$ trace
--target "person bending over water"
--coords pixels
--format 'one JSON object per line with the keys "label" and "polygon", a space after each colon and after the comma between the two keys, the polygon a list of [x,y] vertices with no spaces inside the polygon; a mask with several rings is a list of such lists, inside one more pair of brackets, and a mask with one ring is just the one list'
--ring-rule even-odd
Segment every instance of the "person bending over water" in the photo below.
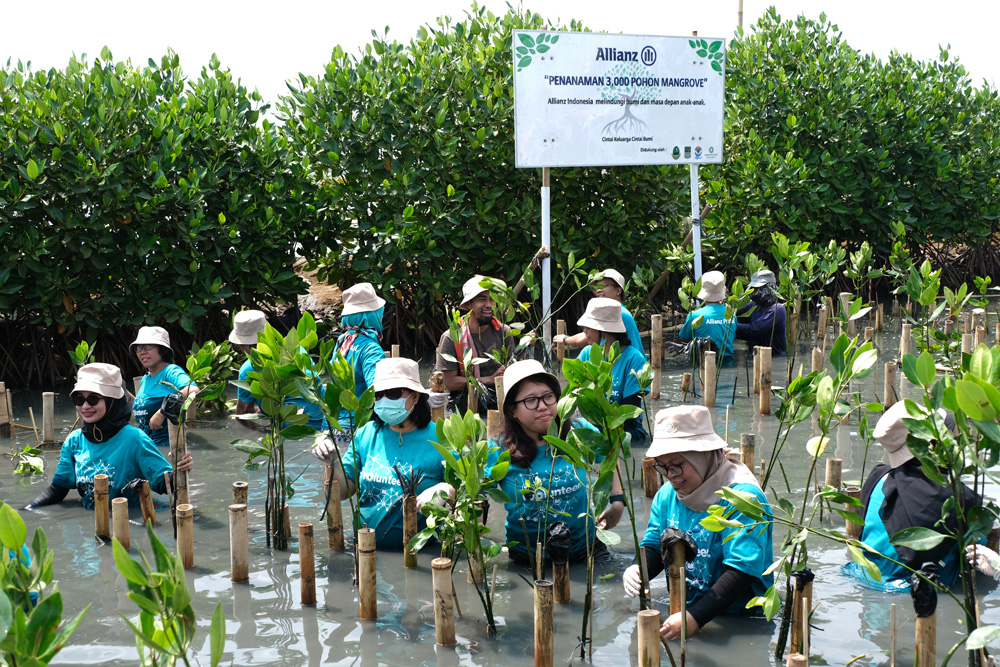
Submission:
{"label": "person bending over water", "polygon": [[[71,393],[82,427],[72,432],[63,443],[59,462],[50,486],[26,506],[26,510],[61,502],[74,486],[79,491],[84,508],[94,508],[94,475],[105,474],[109,477],[109,500],[124,495],[132,502],[137,500],[140,481],[148,481],[150,489],[158,493],[167,493],[164,473],[172,471],[172,465],[160,452],[149,436],[128,423],[132,413],[125,398],[120,370],[111,364],[93,363],[80,368],[76,383]],[[183,472],[192,469],[192,456],[188,451],[178,462],[177,469]]]}
{"label": "person bending over water", "polygon": [[[668,528],[683,530],[692,539],[697,550],[694,560],[686,564],[687,634],[691,634],[720,614],[747,614],[746,604],[752,597],[762,595],[773,583],[773,575],[765,573],[773,561],[771,523],[738,529],[728,528],[714,533],[700,525],[711,505],[729,505],[715,493],[725,486],[753,495],[768,512],[769,505],[753,474],[745,465],[731,461],[724,453],[725,441],[714,432],[709,409],[703,406],[679,406],[658,411],[655,419],[653,440],[646,455],[656,459],[657,472],[671,482],[659,490],[653,500],[649,522],[640,546],[645,552],[649,579],[655,578],[664,568],[660,550],[661,534]],[[638,555],[623,575],[625,592],[632,597],[639,594],[641,585]],[[661,629],[661,636],[668,640],[679,639],[681,634],[681,613],[668,616]],[[748,526],[754,522],[736,511],[730,518]]]}

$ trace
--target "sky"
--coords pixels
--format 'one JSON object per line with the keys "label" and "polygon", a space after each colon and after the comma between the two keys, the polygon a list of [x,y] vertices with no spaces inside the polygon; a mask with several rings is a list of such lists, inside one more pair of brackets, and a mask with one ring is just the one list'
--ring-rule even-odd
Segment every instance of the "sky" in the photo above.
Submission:
{"label": "sky", "polygon": [[[365,0],[361,2],[289,0],[274,2],[216,0],[153,2],[146,0],[35,0],[31,2],[3,1],[0,10],[0,63],[31,60],[34,70],[65,66],[72,54],[99,56],[102,46],[108,46],[116,60],[130,60],[141,67],[151,57],[157,61],[170,47],[179,54],[183,70],[194,79],[215,52],[224,66],[270,101],[287,91],[283,82],[301,73],[319,74],[336,44],[353,54],[372,39],[371,31],[390,27],[389,37],[407,43],[420,27],[443,15],[462,18],[472,0]],[[995,29],[1000,23],[1000,3],[993,0],[914,0],[906,3],[890,0],[744,0],[743,24],[746,31],[773,4],[784,19],[802,14],[815,19],[824,10],[853,48],[883,58],[894,49],[924,60],[938,57],[940,46],[951,45],[951,55],[958,56],[978,86],[985,80],[994,88],[1000,79],[1000,59],[994,55]],[[702,37],[732,38],[737,25],[738,0],[702,0],[695,2],[672,0],[537,0],[523,5],[549,19],[580,20],[590,29],[633,34],[688,35],[696,29]],[[507,1],[487,0],[480,2],[496,14],[507,12]]]}

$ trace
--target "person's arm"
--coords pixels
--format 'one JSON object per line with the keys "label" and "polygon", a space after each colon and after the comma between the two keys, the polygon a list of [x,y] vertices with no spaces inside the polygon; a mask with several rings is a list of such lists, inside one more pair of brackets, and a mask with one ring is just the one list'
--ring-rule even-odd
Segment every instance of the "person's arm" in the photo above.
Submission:
{"label": "person's arm", "polygon": [[559,334],[555,335],[552,339],[554,344],[561,341],[565,343],[568,348],[575,349],[583,347],[586,343],[586,336],[583,332],[579,332],[571,336]]}
{"label": "person's arm", "polygon": [[463,390],[466,385],[465,377],[461,375],[455,370],[443,370],[443,376],[445,389],[450,392],[459,391]]}
{"label": "person's arm", "polygon": [[50,486],[45,489],[41,494],[25,506],[25,510],[33,510],[40,507],[58,503],[64,500],[70,489],[62,486],[53,482]]}
{"label": "person's arm", "polygon": [[689,313],[682,328],[678,333],[678,338],[685,341],[689,341],[692,340],[692,328],[693,314]]}
{"label": "person's arm", "polygon": [[618,524],[625,509],[624,497],[620,481],[621,469],[620,462],[616,468],[616,474],[613,475],[612,486],[610,497],[612,498],[607,507],[598,518],[597,523],[598,527],[609,530],[614,528]]}

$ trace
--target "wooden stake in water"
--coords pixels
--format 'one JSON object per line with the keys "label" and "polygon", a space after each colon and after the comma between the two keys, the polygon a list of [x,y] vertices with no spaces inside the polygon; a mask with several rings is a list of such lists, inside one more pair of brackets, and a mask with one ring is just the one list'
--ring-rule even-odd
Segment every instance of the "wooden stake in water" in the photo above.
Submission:
{"label": "wooden stake in water", "polygon": [[478,393],[475,387],[471,386],[468,389],[468,396],[467,407],[468,411],[474,414],[478,414]]}
{"label": "wooden stake in water", "polygon": [[755,459],[755,446],[756,438],[754,434],[748,433],[741,434],[740,444],[741,460],[746,467],[752,472],[756,469]]}
{"label": "wooden stake in water", "polygon": [[786,667],[808,667],[808,658],[800,653],[790,653],[786,661]]}
{"label": "wooden stake in water", "polygon": [[826,463],[826,468],[825,485],[833,487],[839,493],[842,483],[842,459],[830,457]]}
{"label": "wooden stake in water", "polygon": [[821,372],[823,369],[823,354],[822,350],[818,347],[814,347],[812,351],[812,356],[811,360],[812,364],[811,369],[812,372]]}
{"label": "wooden stake in water", "polygon": [[561,365],[562,361],[564,360],[566,347],[564,340],[567,329],[565,320],[559,319],[556,324],[557,330],[557,335],[563,337],[557,342],[556,347],[557,359]]}
{"label": "wooden stake in water", "polygon": [[391,354],[392,358],[396,358],[400,357],[400,345],[396,344],[395,344],[391,346]]}
{"label": "wooden stake in water", "polygon": [[505,389],[503,375],[494,377],[495,389],[498,403],[498,411],[502,414],[505,398]]}
{"label": "wooden stake in water", "polygon": [[868,342],[873,339],[875,328],[870,326],[865,328],[864,335],[864,342]]}
{"label": "wooden stake in water", "polygon": [[896,605],[894,602],[891,606],[891,616],[890,639],[890,667],[896,667],[896,631],[897,627],[896,614]]}
{"label": "wooden stake in water", "polygon": [[771,357],[772,349],[769,347],[760,347],[761,380],[760,385],[760,415],[771,415]]}
{"label": "wooden stake in water", "polygon": [[879,303],[877,309],[876,322],[875,329],[881,332],[884,328],[884,304]]}
{"label": "wooden stake in water", "polygon": [[760,391],[760,353],[759,355],[760,348],[755,346],[753,352],[753,375],[752,390],[754,395],[759,395]]}
{"label": "wooden stake in water", "polygon": [[106,539],[111,537],[109,521],[109,477],[105,474],[99,474],[94,476],[95,529],[95,533],[97,537]]}
{"label": "wooden stake in water", "polygon": [[38,429],[35,420],[33,413],[33,408],[29,406],[29,414],[32,426],[33,433],[36,441],[36,446],[40,446],[42,444]]}
{"label": "wooden stake in water", "polygon": [[934,667],[936,663],[935,661],[936,645],[936,614],[933,613],[925,617],[917,616],[916,621],[915,633],[916,637],[915,644],[915,659],[914,663],[916,667]]}
{"label": "wooden stake in water", "polygon": [[185,503],[177,505],[177,547],[184,569],[191,569],[194,565],[193,538],[193,506]]}
{"label": "wooden stake in water", "polygon": [[43,402],[43,410],[42,419],[43,423],[42,430],[42,445],[51,445],[56,444],[54,430],[54,406],[55,392],[43,392],[42,396]]}
{"label": "wooden stake in water", "polygon": [[453,586],[451,576],[451,558],[436,558],[431,561],[434,605],[434,612],[436,635],[436,644],[444,646],[452,646],[456,644],[455,636],[453,598]]}
{"label": "wooden stake in water", "polygon": [[[862,525],[845,519],[845,533],[848,538],[856,539],[860,538],[862,531]],[[856,499],[860,499],[862,490],[858,487],[852,486],[845,489],[846,494],[851,497]],[[857,514],[861,513],[861,507],[854,505],[846,505],[846,503],[844,508],[846,512]]]}
{"label": "wooden stake in water", "polygon": [[707,407],[715,407],[716,403],[716,353],[710,351],[704,353],[704,376],[705,388],[704,405]]}
{"label": "wooden stake in water", "polygon": [[660,648],[660,612],[656,610],[644,610],[637,613],[638,641],[638,667],[658,667],[661,659]]}
{"label": "wooden stake in water", "polygon": [[758,480],[760,485],[763,487],[766,476],[767,466],[767,459],[762,459],[760,463],[760,470]]}
{"label": "wooden stake in water", "polygon": [[[444,393],[445,389],[443,375],[442,371],[435,371],[432,375],[430,381],[430,388],[432,392],[439,393]],[[440,407],[432,408],[432,420],[436,422],[444,418],[445,405]]]}
{"label": "wooden stake in water", "polygon": [[249,551],[247,504],[233,504],[228,507],[229,513],[230,546],[231,556],[231,582],[246,582],[249,578],[249,567],[248,563]]}
{"label": "wooden stake in water", "polygon": [[975,332],[980,327],[984,326],[985,309],[981,308],[974,308],[972,312],[971,321],[971,332]]}
{"label": "wooden stake in water", "polygon": [[504,419],[500,410],[488,410],[487,415],[487,434],[488,438],[494,438],[502,435],[504,428]]}
{"label": "wooden stake in water", "polygon": [[910,354],[911,344],[911,335],[912,325],[909,323],[904,323],[902,326],[900,341],[900,359],[906,354]]}
{"label": "wooden stake in water", "polygon": [[410,547],[410,541],[417,533],[418,520],[417,519],[417,500],[415,496],[410,495],[403,499],[403,533],[404,555],[403,565],[407,568],[417,568],[417,552]]}
{"label": "wooden stake in water", "polygon": [[112,500],[112,509],[114,528],[114,538],[117,539],[127,551],[130,547],[129,512],[127,498],[119,497]]}
{"label": "wooden stake in water", "polygon": [[659,476],[655,469],[656,459],[651,457],[644,457],[642,460],[642,478],[645,497],[650,498],[654,498],[660,487],[660,481]]}
{"label": "wooden stake in water", "polygon": [[979,326],[975,329],[974,342],[974,348],[978,348],[980,345],[985,343],[986,333],[985,327]]}
{"label": "wooden stake in water", "polygon": [[973,349],[973,335],[968,333],[962,335],[961,348],[962,354],[971,354]]}
{"label": "wooden stake in water", "polygon": [[0,382],[0,437],[11,437],[12,433],[11,416],[11,411],[9,410],[8,395],[5,387],[5,383]]}
{"label": "wooden stake in water", "polygon": [[555,602],[559,604],[568,604],[571,600],[569,574],[569,566],[568,562],[560,563],[553,562],[553,589]]}
{"label": "wooden stake in water", "polygon": [[828,311],[825,303],[819,307],[817,337],[818,341],[824,339],[826,335],[827,322],[829,311]]}
{"label": "wooden stake in water", "polygon": [[377,620],[376,568],[375,530],[367,528],[363,528],[357,531],[358,545],[360,616],[361,620]]}
{"label": "wooden stake in water", "polygon": [[894,361],[885,363],[884,369],[883,408],[887,409],[897,402],[896,380],[898,367],[897,362]]}
{"label": "wooden stake in water", "polygon": [[[850,301],[852,294],[849,292],[841,292],[839,296],[841,304],[842,314],[846,315],[849,314],[850,306]],[[855,324],[854,320],[849,320],[847,328],[847,335],[852,338],[855,336]]]}
{"label": "wooden stake in water", "polygon": [[328,534],[328,545],[331,550],[343,551],[345,547],[344,541],[342,507],[339,481],[328,472],[328,480],[325,486],[328,493],[326,497],[329,498],[326,508],[326,519]]}
{"label": "wooden stake in water", "polygon": [[174,492],[177,505],[190,504],[188,488],[188,472],[177,470],[177,464],[186,452],[186,434],[183,425],[170,423],[168,419],[168,436],[174,469]]}
{"label": "wooden stake in water", "polygon": [[662,331],[662,315],[657,314],[651,316],[651,337],[650,360],[653,374],[651,388],[651,399],[656,400],[660,399],[661,389],[662,357],[663,348]]}
{"label": "wooden stake in water", "polygon": [[791,615],[790,640],[790,651],[794,653],[800,653],[808,656],[808,635],[809,631],[808,624],[809,613],[808,601],[811,597],[814,573],[807,569],[794,572],[792,576],[793,584],[793,595]]}
{"label": "wooden stake in water", "polygon": [[545,580],[535,580],[534,585],[534,654],[536,667],[552,667],[554,659],[553,609],[553,593],[552,582]]}
{"label": "wooden stake in water", "polygon": [[248,483],[244,481],[237,481],[232,484],[233,504],[239,504],[248,505]]}
{"label": "wooden stake in water", "polygon": [[300,589],[301,605],[306,606],[316,606],[315,561],[312,523],[303,522],[298,524],[300,571]]}
{"label": "wooden stake in water", "polygon": [[684,373],[682,377],[681,387],[681,391],[686,397],[686,393],[689,391],[691,383],[691,373]]}
{"label": "wooden stake in water", "polygon": [[139,502],[142,513],[144,523],[151,522],[153,526],[157,524],[155,513],[155,509],[148,481],[143,480],[139,493]]}

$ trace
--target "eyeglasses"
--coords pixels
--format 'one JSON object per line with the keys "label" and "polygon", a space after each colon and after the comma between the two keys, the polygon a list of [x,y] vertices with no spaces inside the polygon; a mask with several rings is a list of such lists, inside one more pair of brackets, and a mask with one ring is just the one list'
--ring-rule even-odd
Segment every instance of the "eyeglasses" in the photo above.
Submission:
{"label": "eyeglasses", "polygon": [[680,476],[683,472],[683,467],[684,463],[683,460],[680,464],[674,465],[666,465],[658,463],[654,464],[654,470],[660,475],[667,478]]}
{"label": "eyeglasses", "polygon": [[91,406],[95,406],[104,398],[101,394],[91,393],[85,397],[81,394],[77,393],[72,395],[72,400],[75,406],[80,407],[86,403]]}
{"label": "eyeglasses", "polygon": [[403,390],[402,388],[395,388],[379,392],[375,392],[375,396],[376,400],[383,398],[387,398],[391,400],[397,400],[401,398]]}
{"label": "eyeglasses", "polygon": [[558,398],[554,392],[548,392],[540,396],[531,396],[514,402],[517,403],[522,403],[524,407],[530,410],[538,409],[539,402],[543,402],[545,405],[549,406],[553,405],[557,402]]}
{"label": "eyeglasses", "polygon": [[152,350],[158,347],[157,345],[153,344],[140,344],[135,346],[136,351],[147,351]]}

